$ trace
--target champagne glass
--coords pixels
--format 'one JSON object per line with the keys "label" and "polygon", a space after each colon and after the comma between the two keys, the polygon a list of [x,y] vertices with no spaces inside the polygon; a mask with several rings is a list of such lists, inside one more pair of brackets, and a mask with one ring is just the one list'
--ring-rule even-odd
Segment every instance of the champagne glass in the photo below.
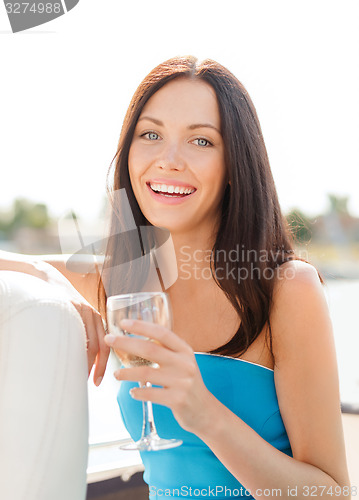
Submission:
{"label": "champagne glass", "polygon": [[[120,328],[120,323],[122,319],[135,319],[142,320],[159,324],[171,329],[172,327],[172,314],[168,295],[163,292],[141,292],[112,296],[107,299],[107,319],[109,332],[114,335],[123,335],[145,339],[150,342],[152,340],[142,336],[132,334]],[[172,439],[163,439],[158,436],[155,425],[153,413],[152,402],[148,401],[142,401],[143,413],[143,421],[142,434],[139,441],[121,446],[120,448],[127,450],[154,451],[176,447],[182,444],[182,440]],[[115,349],[114,353],[121,362],[124,367],[134,367],[147,365],[157,367],[156,363],[138,356]],[[150,382],[139,382],[140,387],[151,387]]]}

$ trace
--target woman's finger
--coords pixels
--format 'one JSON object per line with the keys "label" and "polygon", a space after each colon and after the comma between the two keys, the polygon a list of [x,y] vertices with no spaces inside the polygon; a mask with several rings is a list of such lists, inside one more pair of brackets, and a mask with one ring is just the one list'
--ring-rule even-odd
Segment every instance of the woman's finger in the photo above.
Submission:
{"label": "woman's finger", "polygon": [[99,348],[98,338],[96,328],[92,311],[91,307],[84,306],[80,304],[77,308],[82,318],[85,327],[87,339],[87,346],[88,368],[88,375],[90,375],[91,370],[96,358]]}
{"label": "woman's finger", "polygon": [[119,351],[119,358],[121,351],[137,356],[161,365],[166,364],[168,365],[174,362],[174,357],[175,353],[172,351],[155,342],[127,336],[122,336],[106,335],[105,340],[106,344],[114,349]]}
{"label": "woman's finger", "polygon": [[105,335],[105,331],[103,323],[101,316],[97,311],[93,310],[94,321],[96,328],[99,350],[97,354],[94,375],[94,382],[96,386],[100,385],[104,375],[110,351],[110,347],[106,344],[104,339]]}
{"label": "woman's finger", "polygon": [[149,382],[155,385],[159,385],[162,387],[168,387],[175,384],[176,378],[175,374],[163,369],[159,367],[157,368],[150,366],[140,366],[142,367],[126,368],[122,368],[114,372],[114,375],[117,380],[127,381],[142,382]]}
{"label": "woman's finger", "polygon": [[174,351],[185,351],[192,352],[192,350],[188,344],[173,332],[164,326],[153,323],[140,320],[135,320],[123,319],[120,323],[121,328],[132,334],[141,335],[158,341],[165,347]]}
{"label": "woman's finger", "polygon": [[172,394],[170,389],[163,388],[151,387],[140,388],[135,387],[130,390],[130,395],[135,399],[141,401],[150,401],[153,403],[162,405],[166,406],[170,408],[173,406],[172,397],[171,399]]}

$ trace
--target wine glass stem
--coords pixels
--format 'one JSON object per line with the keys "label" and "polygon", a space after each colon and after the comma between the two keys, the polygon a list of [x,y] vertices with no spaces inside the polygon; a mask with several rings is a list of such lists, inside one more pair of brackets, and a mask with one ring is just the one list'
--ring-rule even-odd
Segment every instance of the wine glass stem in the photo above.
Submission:
{"label": "wine glass stem", "polygon": [[[146,438],[153,435],[157,435],[157,433],[154,421],[153,412],[152,401],[142,401],[143,411],[143,421],[142,438]],[[139,384],[141,388],[151,387],[151,383],[148,382],[144,383]]]}

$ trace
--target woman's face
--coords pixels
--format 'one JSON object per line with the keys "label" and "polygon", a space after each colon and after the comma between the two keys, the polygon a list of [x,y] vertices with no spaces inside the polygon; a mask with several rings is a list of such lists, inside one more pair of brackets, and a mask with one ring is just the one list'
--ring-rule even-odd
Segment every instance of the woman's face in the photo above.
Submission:
{"label": "woman's face", "polygon": [[131,184],[142,213],[151,224],[169,229],[172,233],[180,233],[192,231],[207,231],[212,233],[219,216],[220,207],[227,181],[227,175],[224,159],[223,141],[220,130],[220,117],[216,95],[212,87],[203,81],[178,78],[168,83],[153,95],[146,104],[138,120],[130,149],[128,162]]}

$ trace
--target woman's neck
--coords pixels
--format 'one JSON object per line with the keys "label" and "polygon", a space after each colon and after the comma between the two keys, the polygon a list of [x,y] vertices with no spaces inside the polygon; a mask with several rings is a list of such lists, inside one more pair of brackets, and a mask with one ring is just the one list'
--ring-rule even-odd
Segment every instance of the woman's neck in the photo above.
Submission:
{"label": "woman's neck", "polygon": [[239,323],[238,316],[222,290],[218,286],[213,278],[211,270],[211,251],[215,239],[199,233],[189,235],[172,234],[166,244],[156,250],[156,258],[163,280],[168,285],[163,287],[169,295],[173,312],[173,331],[190,344],[193,349],[206,352],[216,348],[228,342],[237,330]]}
{"label": "woman's neck", "polygon": [[[214,241],[209,238],[200,234],[194,235],[189,239],[188,236],[175,234],[171,235],[172,253],[169,249],[165,252],[166,256],[164,260],[167,266],[165,269],[168,276],[172,274],[172,286],[169,287],[168,292],[170,295],[175,294],[177,297],[179,292],[188,297],[189,295],[194,297],[204,293],[209,289],[218,288],[213,279],[211,271],[211,251]],[[173,276],[173,270],[176,270],[176,277]]]}

